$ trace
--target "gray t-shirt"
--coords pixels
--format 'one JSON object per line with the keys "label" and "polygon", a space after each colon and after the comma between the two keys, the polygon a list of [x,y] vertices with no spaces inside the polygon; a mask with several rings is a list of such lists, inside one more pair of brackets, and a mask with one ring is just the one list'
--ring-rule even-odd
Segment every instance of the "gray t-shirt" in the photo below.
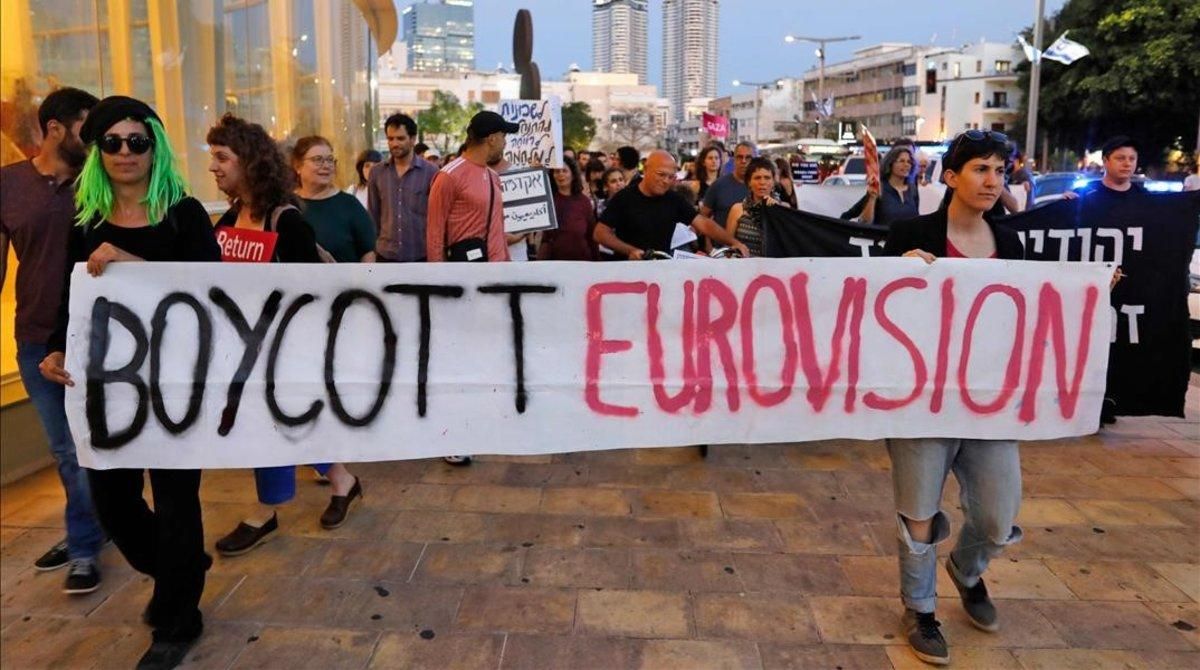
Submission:
{"label": "gray t-shirt", "polygon": [[749,194],[748,188],[742,183],[734,179],[732,175],[725,175],[716,180],[707,190],[702,203],[713,211],[713,218],[719,227],[725,228],[730,209],[736,204],[742,202]]}

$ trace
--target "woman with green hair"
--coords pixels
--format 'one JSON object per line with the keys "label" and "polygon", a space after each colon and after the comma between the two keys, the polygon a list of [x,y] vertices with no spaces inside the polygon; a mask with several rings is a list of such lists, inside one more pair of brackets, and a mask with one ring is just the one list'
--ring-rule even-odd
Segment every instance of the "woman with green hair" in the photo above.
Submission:
{"label": "woman with green hair", "polygon": [[[77,215],[69,246],[69,263],[85,262],[89,275],[100,276],[111,262],[220,262],[220,252],[209,217],[200,202],[186,195],[186,187],[160,119],[147,104],[121,95],[102,99],[90,112],[79,133],[89,152],[76,184]],[[140,469],[88,470],[91,489],[100,522],[132,567],[154,579],[153,593],[142,619],[153,628],[153,643],[139,661],[138,669],[172,668],[179,664],[202,631],[202,617],[198,607],[211,559],[204,551],[199,491],[201,475],[199,470],[149,469],[149,477],[155,506],[152,511],[143,499],[144,473]],[[65,368],[65,346],[68,316],[69,279],[59,309],[59,324],[47,347],[50,352],[39,367],[46,379],[72,387],[75,383]]]}

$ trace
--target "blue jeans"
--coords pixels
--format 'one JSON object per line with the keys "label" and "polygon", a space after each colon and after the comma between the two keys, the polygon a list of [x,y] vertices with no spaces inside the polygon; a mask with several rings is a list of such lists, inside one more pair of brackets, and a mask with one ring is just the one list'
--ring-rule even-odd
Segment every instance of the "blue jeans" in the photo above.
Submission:
{"label": "blue jeans", "polygon": [[64,387],[44,378],[37,367],[47,354],[46,344],[17,342],[17,357],[20,376],[25,389],[38,414],[57,465],[59,474],[66,496],[65,522],[69,555],[70,559],[93,558],[97,555],[105,537],[96,517],[86,472],[78,466],[75,444],[70,434],[64,404]]}
{"label": "blue jeans", "polygon": [[[1014,525],[1021,499],[1020,449],[1015,441],[938,438],[888,439],[887,445],[892,467],[898,533],[901,594],[905,607],[925,614],[935,610],[937,558],[936,545],[947,539],[950,533],[949,519],[940,509],[944,485],[949,473],[953,472],[960,486],[960,501],[964,515],[964,524],[951,555],[950,568],[959,582],[969,588],[977,583],[991,560],[1022,537],[1022,530]],[[932,519],[932,536],[927,543],[913,540],[904,519],[919,521]]]}

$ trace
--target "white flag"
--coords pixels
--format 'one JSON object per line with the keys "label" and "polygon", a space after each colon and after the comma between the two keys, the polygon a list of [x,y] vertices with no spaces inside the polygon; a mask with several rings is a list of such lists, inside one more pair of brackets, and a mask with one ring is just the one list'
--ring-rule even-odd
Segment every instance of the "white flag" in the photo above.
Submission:
{"label": "white flag", "polygon": [[1068,65],[1086,56],[1090,55],[1090,51],[1083,45],[1066,38],[1067,32],[1064,32],[1050,47],[1043,51],[1042,56],[1047,59],[1052,60]]}
{"label": "white flag", "polygon": [[1023,50],[1027,59],[1031,63],[1036,63],[1038,60],[1038,54],[1036,49],[1030,45],[1022,35],[1018,35],[1017,39]]}

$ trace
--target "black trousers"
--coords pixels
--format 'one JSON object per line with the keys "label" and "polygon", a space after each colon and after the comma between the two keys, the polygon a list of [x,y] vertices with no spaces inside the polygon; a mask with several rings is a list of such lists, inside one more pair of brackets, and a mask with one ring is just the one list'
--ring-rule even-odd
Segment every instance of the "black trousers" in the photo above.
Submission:
{"label": "black trousers", "polygon": [[133,568],[154,578],[154,589],[148,611],[155,641],[187,641],[199,636],[203,627],[199,604],[205,581],[205,573],[213,561],[205,552],[199,493],[201,470],[148,470],[155,509],[149,508],[142,496],[145,471],[136,469],[114,469],[110,470],[89,470],[91,489],[99,521]]}

